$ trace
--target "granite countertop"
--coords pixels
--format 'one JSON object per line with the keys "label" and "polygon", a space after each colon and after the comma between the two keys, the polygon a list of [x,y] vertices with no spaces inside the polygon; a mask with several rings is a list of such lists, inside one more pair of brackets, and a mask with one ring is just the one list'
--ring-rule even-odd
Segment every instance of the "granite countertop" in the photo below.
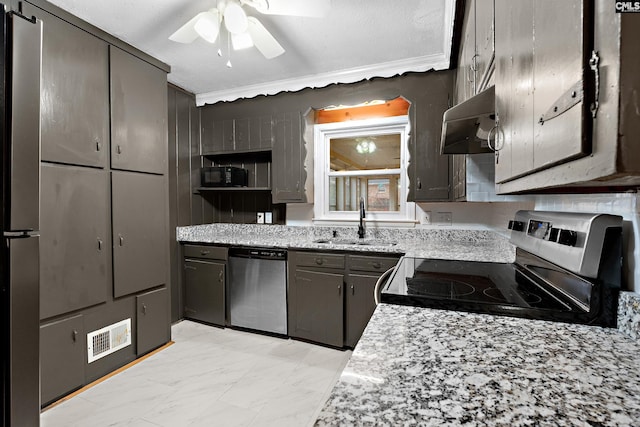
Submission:
{"label": "granite countertop", "polygon": [[640,425],[640,344],[616,329],[394,305],[380,303],[316,422],[316,426],[334,425],[345,426],[370,425],[385,426],[441,425],[560,426],[617,426]]}
{"label": "granite countertop", "polygon": [[[234,224],[208,224],[177,228],[177,241],[184,243],[208,243],[226,245],[254,246],[293,249],[313,249],[318,250],[387,253],[393,253],[425,258],[511,263],[515,261],[515,247],[504,237],[496,233],[485,230],[434,229],[373,228],[367,229],[367,237],[359,242],[364,244],[337,244],[317,243],[316,240],[322,239],[344,241],[360,241],[357,237],[357,227],[331,227],[321,226],[300,227],[276,225]],[[333,237],[334,230],[338,236]]]}

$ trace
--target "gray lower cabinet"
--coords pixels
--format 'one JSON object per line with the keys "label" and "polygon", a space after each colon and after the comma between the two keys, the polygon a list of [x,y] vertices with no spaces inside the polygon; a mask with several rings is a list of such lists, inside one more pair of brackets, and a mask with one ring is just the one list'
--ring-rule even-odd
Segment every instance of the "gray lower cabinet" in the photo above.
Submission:
{"label": "gray lower cabinet", "polygon": [[289,334],[294,337],[305,339],[337,347],[342,347],[344,343],[343,327],[343,300],[344,278],[343,274],[324,271],[317,271],[301,268],[290,269],[289,284]]}
{"label": "gray lower cabinet", "polygon": [[208,260],[196,259],[185,259],[184,263],[185,279],[185,294],[184,313],[185,317],[191,319],[222,326],[225,324],[225,294],[224,290],[225,278],[225,263]]}
{"label": "gray lower cabinet", "polygon": [[98,169],[58,165],[43,163],[41,167],[41,209],[43,213],[41,220],[40,257],[40,318],[45,319],[101,303],[106,301],[110,285],[111,258],[110,254],[111,238],[109,228],[110,217],[108,172]]}
{"label": "gray lower cabinet", "polygon": [[350,274],[347,278],[346,302],[345,311],[346,316],[345,329],[345,346],[350,347],[355,347],[375,309],[374,290],[375,284],[379,276],[366,274]]}
{"label": "gray lower cabinet", "polygon": [[400,255],[380,255],[367,253],[359,254],[347,254],[301,251],[289,251],[288,256],[289,291],[288,300],[289,336],[300,338],[337,347],[354,347],[358,341],[375,309],[374,288],[379,277],[386,271],[396,265]]}
{"label": "gray lower cabinet", "polygon": [[136,350],[138,357],[167,343],[170,339],[169,300],[169,292],[165,287],[136,296]]}
{"label": "gray lower cabinet", "polygon": [[368,255],[347,255],[347,262],[348,273],[346,277],[345,320],[345,346],[354,348],[363,332],[376,307],[374,295],[375,285],[378,279],[383,273],[397,264],[399,257],[395,255],[388,256]]}
{"label": "gray lower cabinet", "polygon": [[82,387],[85,381],[86,339],[82,314],[40,326],[40,372],[41,394],[41,404],[44,405],[73,390]]}
{"label": "gray lower cabinet", "polygon": [[110,84],[111,106],[111,168],[163,174],[167,171],[167,81],[165,72],[114,46],[110,46]]}
{"label": "gray lower cabinet", "polygon": [[168,280],[168,249],[169,237],[166,211],[167,207],[166,180],[165,176],[119,171],[112,171],[113,272],[114,280],[114,298],[165,285]]}
{"label": "gray lower cabinet", "polygon": [[184,299],[184,317],[206,323],[224,326],[226,317],[225,303],[226,265],[228,257],[228,248],[215,246],[184,244],[183,249],[184,260],[183,265],[184,273],[183,277]]}
{"label": "gray lower cabinet", "polygon": [[106,167],[109,145],[109,72],[107,43],[92,35],[40,9],[24,3],[24,15],[29,16],[34,15],[43,20],[42,82],[41,111],[42,160],[64,163],[91,166]]}

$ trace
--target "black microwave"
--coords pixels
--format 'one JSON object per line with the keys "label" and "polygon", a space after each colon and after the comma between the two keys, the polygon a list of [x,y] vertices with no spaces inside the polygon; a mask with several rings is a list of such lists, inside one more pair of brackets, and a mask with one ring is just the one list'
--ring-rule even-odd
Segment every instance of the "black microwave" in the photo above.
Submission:
{"label": "black microwave", "polygon": [[201,170],[201,185],[204,187],[246,187],[248,184],[248,172],[246,169],[229,166],[218,166],[214,167],[203,167]]}

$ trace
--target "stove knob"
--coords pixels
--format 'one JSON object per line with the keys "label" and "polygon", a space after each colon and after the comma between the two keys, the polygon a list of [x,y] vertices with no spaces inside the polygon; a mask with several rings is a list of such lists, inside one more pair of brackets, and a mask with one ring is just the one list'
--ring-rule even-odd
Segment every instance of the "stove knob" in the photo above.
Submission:
{"label": "stove knob", "polygon": [[520,232],[524,231],[524,222],[520,221],[510,220],[508,226],[508,228],[514,231],[518,231]]}
{"label": "stove knob", "polygon": [[557,243],[558,242],[560,244],[570,246],[575,246],[577,242],[577,232],[572,230],[562,229],[559,231]]}

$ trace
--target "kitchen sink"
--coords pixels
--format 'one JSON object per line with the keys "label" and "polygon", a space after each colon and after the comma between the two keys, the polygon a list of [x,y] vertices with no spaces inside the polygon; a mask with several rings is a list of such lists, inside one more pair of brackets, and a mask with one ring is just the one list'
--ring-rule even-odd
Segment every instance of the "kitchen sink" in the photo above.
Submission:
{"label": "kitchen sink", "polygon": [[341,245],[350,246],[354,245],[367,246],[393,246],[397,245],[397,242],[377,240],[348,239],[339,239],[318,239],[313,241],[314,243],[332,245]]}

